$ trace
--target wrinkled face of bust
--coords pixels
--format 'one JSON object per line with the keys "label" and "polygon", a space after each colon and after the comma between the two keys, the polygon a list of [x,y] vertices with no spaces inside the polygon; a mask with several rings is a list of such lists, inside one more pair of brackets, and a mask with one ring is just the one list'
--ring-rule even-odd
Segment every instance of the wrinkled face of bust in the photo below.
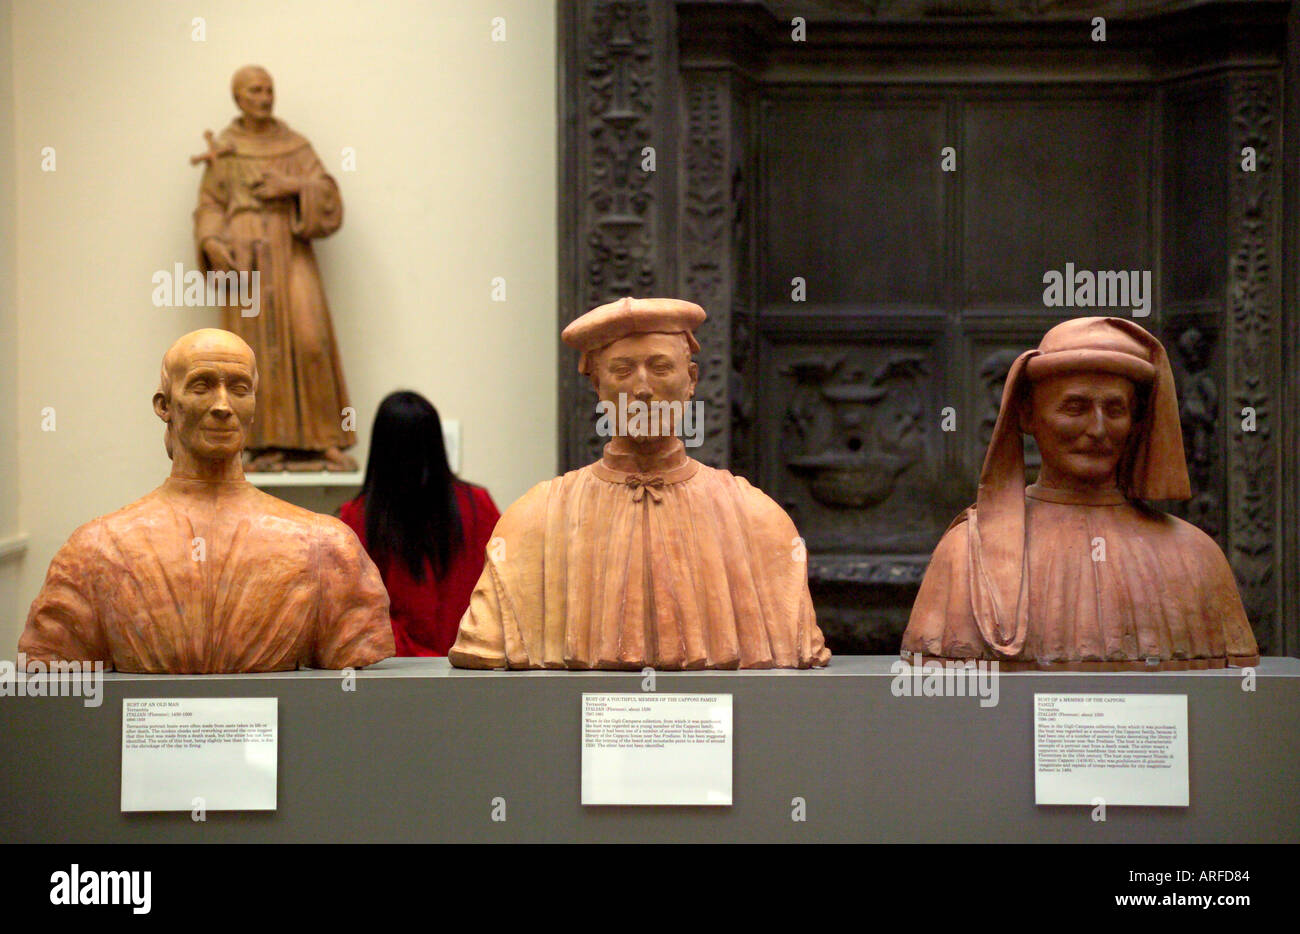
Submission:
{"label": "wrinkled face of bust", "polygon": [[259,69],[254,69],[242,75],[235,85],[234,98],[241,112],[247,117],[264,120],[272,115],[274,100],[273,82],[269,74]]}
{"label": "wrinkled face of bust", "polygon": [[[690,360],[690,350],[686,335],[679,333],[639,333],[622,338],[597,352],[589,374],[600,400],[617,407],[623,395],[626,404],[637,401],[652,405],[656,403],[685,403],[693,396],[698,376],[698,366]],[[677,424],[675,420],[658,419],[658,430],[648,437],[660,437],[675,433]],[[628,433],[634,440],[638,440],[634,434]]]}
{"label": "wrinkled face of bust", "polygon": [[1035,438],[1041,452],[1044,470],[1086,486],[1112,485],[1136,418],[1137,393],[1134,384],[1124,377],[1102,373],[1075,373],[1050,377],[1034,384],[1022,427]]}
{"label": "wrinkled face of bust", "polygon": [[201,460],[225,460],[239,455],[244,447],[255,409],[253,362],[247,353],[238,348],[207,345],[196,348],[181,357],[172,371],[171,399],[162,401],[163,410],[159,412],[169,421],[175,445]]}

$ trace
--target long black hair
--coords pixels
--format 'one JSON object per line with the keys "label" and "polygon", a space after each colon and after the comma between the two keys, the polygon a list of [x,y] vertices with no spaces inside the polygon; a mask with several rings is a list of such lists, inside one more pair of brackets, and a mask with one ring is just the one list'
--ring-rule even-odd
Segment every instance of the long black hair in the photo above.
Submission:
{"label": "long black hair", "polygon": [[374,561],[382,568],[389,560],[401,560],[417,581],[424,580],[426,558],[438,578],[446,572],[463,545],[464,537],[457,501],[457,480],[450,469],[443,438],[441,420],[435,407],[419,393],[404,390],[391,393],[380,403],[374,422],[363,489],[367,544]]}

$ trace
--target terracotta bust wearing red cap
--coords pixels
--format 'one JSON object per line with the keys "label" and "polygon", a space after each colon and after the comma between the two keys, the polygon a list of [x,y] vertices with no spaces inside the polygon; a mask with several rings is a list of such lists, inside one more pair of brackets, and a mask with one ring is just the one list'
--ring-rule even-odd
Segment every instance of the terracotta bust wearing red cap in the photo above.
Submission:
{"label": "terracotta bust wearing red cap", "polygon": [[[668,669],[809,667],[825,665],[830,656],[815,620],[801,539],[784,509],[744,480],[688,457],[674,416],[647,430],[620,421],[599,462],[537,485],[506,511],[495,529],[486,564],[448,659],[462,668]],[[591,379],[603,404],[614,407],[629,401],[679,407],[693,396],[699,372],[690,355],[700,349],[692,333],[706,317],[700,306],[679,300],[626,298],[588,312],[567,326],[561,338],[580,352],[579,370]]]}
{"label": "terracotta bust wearing red cap", "polygon": [[[1119,670],[1199,669],[1254,665],[1258,650],[1227,561],[1215,541],[1194,526],[1148,507],[1143,500],[1186,500],[1190,492],[1172,373],[1163,346],[1143,328],[1127,319],[1091,317],[1068,320],[1048,331],[1037,349],[1020,354],[1008,374],[999,415],[980,478],[976,504],[956,519],[936,548],[903,636],[903,655],[914,660],[998,660],[1004,669]],[[1034,436],[1044,462],[1036,483],[1026,487],[1022,433]]]}
{"label": "terracotta bust wearing red cap", "polygon": [[204,328],[181,337],[165,354],[153,410],[166,425],[165,444],[173,469],[163,485],[125,508],[82,525],[56,554],[31,609],[18,648],[31,660],[102,661],[108,669],[141,673],[228,673],[291,670],[303,665],[319,668],[363,667],[395,653],[387,595],[380,574],[353,532],[338,519],[296,507],[254,488],[243,476],[242,454],[255,414],[259,377],[254,351],[237,334]]}

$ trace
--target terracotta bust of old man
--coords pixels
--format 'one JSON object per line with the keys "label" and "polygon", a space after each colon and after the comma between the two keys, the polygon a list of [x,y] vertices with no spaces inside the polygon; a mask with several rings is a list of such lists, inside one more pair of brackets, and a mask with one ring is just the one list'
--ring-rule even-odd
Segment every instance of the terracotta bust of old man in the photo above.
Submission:
{"label": "terracotta bust of old man", "polygon": [[367,666],[394,654],[387,595],[379,573],[350,529],[339,520],[298,508],[259,491],[243,478],[242,454],[255,411],[258,370],[253,351],[240,337],[225,331],[205,328],[182,337],[166,353],[153,409],[166,424],[165,445],[173,463],[170,477],[157,489],[124,508],[81,526],[53,558],[43,587],[33,603],[18,648],[31,660],[102,661],[108,669],[145,673],[223,673],[289,670],[301,666],[337,668]]}
{"label": "terracotta bust of old man", "polygon": [[[911,614],[901,648],[912,660],[999,660],[1001,667],[1076,670],[1182,670],[1254,665],[1259,653],[1227,560],[1213,540],[1194,526],[1148,507],[1143,500],[1186,500],[1190,493],[1171,369],[1162,345],[1143,328],[1126,319],[1089,317],[1066,321],[1048,331],[1037,349],[1022,353],[1010,368],[993,437],[982,470],[976,502],[947,531],[935,551]],[[1033,435],[1042,454],[1042,468],[1035,484],[1025,487],[1022,432]]]}
{"label": "terracotta bust of old man", "polygon": [[[680,434],[682,407],[693,396],[699,372],[690,355],[700,349],[692,333],[706,317],[701,307],[681,300],[626,298],[585,313],[566,328],[561,338],[580,352],[579,370],[593,382],[606,413],[616,410],[633,415],[610,419],[611,438],[598,462],[537,485],[504,513],[487,550],[487,561],[448,657],[453,665],[466,668],[668,669],[809,667],[826,665],[830,656],[814,617],[801,539],[787,514],[774,501],[742,479],[689,458]],[[662,415],[637,422],[647,409]]]}

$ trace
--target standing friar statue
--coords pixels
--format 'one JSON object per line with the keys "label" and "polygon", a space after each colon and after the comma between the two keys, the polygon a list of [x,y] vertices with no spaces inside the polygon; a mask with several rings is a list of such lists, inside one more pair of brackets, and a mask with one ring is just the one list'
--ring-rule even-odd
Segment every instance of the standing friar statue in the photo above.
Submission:
{"label": "standing friar statue", "polygon": [[266,69],[256,65],[240,68],[232,78],[232,93],[241,113],[217,137],[208,132],[209,150],[190,160],[206,164],[194,217],[194,239],[203,273],[236,273],[250,278],[256,299],[247,305],[234,300],[222,301],[222,327],[241,336],[255,351],[267,389],[259,403],[259,418],[248,443],[248,468],[253,471],[353,471],[358,464],[343,451],[355,443],[355,433],[344,429],[348,396],[330,315],[311,241],[334,233],[341,226],[343,209],[338,188],[307,140],[272,115],[275,87]]}

